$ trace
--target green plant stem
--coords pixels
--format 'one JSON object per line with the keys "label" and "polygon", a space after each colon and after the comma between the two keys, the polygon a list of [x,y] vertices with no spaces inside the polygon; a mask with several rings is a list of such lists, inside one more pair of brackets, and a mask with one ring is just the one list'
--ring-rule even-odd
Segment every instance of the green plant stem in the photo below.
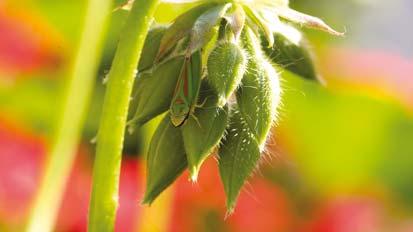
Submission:
{"label": "green plant stem", "polygon": [[107,17],[110,15],[112,0],[88,0],[86,14],[80,42],[76,53],[74,62],[69,73],[68,84],[65,90],[61,111],[56,125],[57,129],[53,139],[51,148],[47,158],[46,168],[29,219],[26,230],[29,232],[47,232],[53,230],[54,225],[65,188],[66,183],[74,160],[79,140],[85,117],[85,113],[90,100],[96,74],[101,56],[102,45],[107,25]]}
{"label": "green plant stem", "polygon": [[101,121],[98,135],[96,156],[94,165],[92,194],[89,212],[89,221],[88,228],[89,232],[98,232],[113,231],[117,207],[119,178],[121,159],[121,154],[129,104],[131,94],[136,70],[146,35],[152,22],[154,12],[160,0],[136,0],[133,4],[132,8],[122,32],[117,51],[109,75],[107,90],[104,101]]}

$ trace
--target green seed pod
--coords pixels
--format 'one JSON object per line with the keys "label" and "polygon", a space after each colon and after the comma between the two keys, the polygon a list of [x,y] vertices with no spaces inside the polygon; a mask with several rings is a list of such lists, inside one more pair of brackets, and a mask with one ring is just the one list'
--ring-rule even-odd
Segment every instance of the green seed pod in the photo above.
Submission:
{"label": "green seed pod", "polygon": [[162,25],[158,25],[153,27],[149,30],[149,31],[147,36],[145,40],[144,46],[142,50],[142,55],[139,61],[138,70],[140,72],[141,72],[152,67],[154,63],[156,56],[158,52],[161,40],[164,34],[167,29],[167,27]]}
{"label": "green seed pod", "polygon": [[231,42],[222,42],[216,46],[209,56],[207,65],[208,73],[208,80],[213,89],[217,92],[219,99],[219,107],[225,105],[228,99],[239,85],[241,81],[244,74],[246,63],[246,57],[243,50],[237,45]]}
{"label": "green seed pod", "polygon": [[147,157],[147,173],[146,190],[142,204],[151,204],[168,186],[172,184],[179,175],[184,171],[187,166],[187,162],[181,132],[179,128],[175,128],[171,123],[168,115],[166,115],[155,132],[152,138]]}
{"label": "green seed pod", "polygon": [[260,146],[261,150],[263,149],[273,123],[276,118],[277,107],[278,107],[280,100],[280,90],[279,77],[275,69],[269,62],[264,59],[260,49],[260,45],[257,39],[251,30],[247,30],[243,37],[244,46],[248,54],[249,58],[247,65],[247,70],[242,80],[241,86],[237,92],[237,101],[240,110],[252,132],[253,132]]}
{"label": "green seed pod", "polygon": [[214,148],[217,146],[224,134],[228,121],[228,107],[226,106],[222,108],[217,106],[217,95],[205,81],[202,83],[200,102],[204,102],[204,104],[196,109],[193,115],[189,117],[186,124],[181,127],[188,163],[188,167],[191,174],[191,178],[193,182],[196,182],[199,170],[205,159],[212,153]]}
{"label": "green seed pod", "polygon": [[317,80],[317,74],[312,60],[312,56],[306,40],[303,36],[301,32],[290,26],[282,26],[283,30],[274,34],[274,44],[272,47],[268,47],[268,43],[264,40],[262,40],[262,47],[266,55],[270,58],[272,62],[298,75],[307,79],[313,80]]}
{"label": "green seed pod", "polygon": [[174,23],[169,27],[162,38],[157,56],[157,61],[161,59],[176,45],[178,41],[190,34],[196,20],[205,12],[209,9],[217,5],[217,3],[213,2],[211,3],[205,3],[195,7],[189,10],[175,19]]}
{"label": "green seed pod", "polygon": [[245,119],[237,108],[236,108],[231,111],[230,125],[227,130],[227,134],[222,143],[219,149],[219,169],[221,178],[227,198],[226,204],[228,214],[231,214],[235,208],[237,199],[243,186],[247,179],[252,173],[256,167],[260,157],[260,153],[259,146]]}
{"label": "green seed pod", "polygon": [[160,114],[168,110],[172,96],[173,96],[175,86],[183,66],[185,57],[181,56],[177,56],[158,65],[152,70],[150,72],[146,72],[139,74],[135,83],[135,87],[134,91],[135,95],[132,103],[134,108],[136,109],[134,117],[128,124],[132,126],[139,126]]}

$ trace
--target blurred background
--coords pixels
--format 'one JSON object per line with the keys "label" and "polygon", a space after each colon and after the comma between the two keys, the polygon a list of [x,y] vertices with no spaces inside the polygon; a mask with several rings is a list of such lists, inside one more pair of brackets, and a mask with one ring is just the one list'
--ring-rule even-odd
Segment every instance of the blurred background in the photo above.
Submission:
{"label": "blurred background", "polygon": [[[290,0],[292,8],[320,17],[339,30],[347,32],[345,37],[339,38],[320,32],[304,29],[314,51],[317,66],[324,80],[324,87],[283,71],[283,103],[278,124],[274,129],[268,151],[258,171],[241,194],[235,214],[225,220],[224,193],[220,184],[215,160],[211,158],[201,172],[199,183],[191,185],[186,172],[151,208],[139,206],[143,191],[144,166],[142,158],[153,124],[126,138],[120,185],[120,206],[117,218],[116,231],[251,231],[308,232],[413,232],[413,33],[409,24],[413,21],[413,2],[409,0]],[[85,3],[81,0],[64,1],[44,0],[0,0],[0,231],[21,231],[27,218],[43,169],[65,80],[64,72],[69,64],[79,37]],[[90,142],[96,134],[104,88],[103,80],[110,67],[119,34],[126,12],[118,11],[113,13],[93,99],[83,137],[60,211],[56,231],[69,232],[86,231],[87,214],[94,149],[94,144]],[[157,11],[158,22],[168,22],[189,6],[163,4]]]}

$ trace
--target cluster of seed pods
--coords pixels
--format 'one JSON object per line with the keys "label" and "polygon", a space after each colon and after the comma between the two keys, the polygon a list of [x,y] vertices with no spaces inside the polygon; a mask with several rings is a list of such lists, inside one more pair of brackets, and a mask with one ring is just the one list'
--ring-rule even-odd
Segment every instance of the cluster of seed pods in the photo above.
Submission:
{"label": "cluster of seed pods", "polygon": [[196,181],[203,162],[211,155],[216,154],[221,178],[227,198],[227,207],[229,214],[234,210],[237,198],[243,186],[256,167],[264,151],[271,127],[276,120],[281,94],[278,70],[283,68],[309,79],[315,79],[316,75],[307,49],[299,31],[280,18],[322,29],[336,33],[319,19],[296,12],[285,6],[279,8],[272,6],[255,9],[249,4],[220,1],[208,1],[193,8],[176,18],[171,25],[154,25],[147,36],[139,64],[132,105],[136,111],[129,123],[130,128],[138,127],[159,115],[165,114],[152,139],[147,156],[147,174],[146,189],[143,203],[151,204],[185,169],[189,170],[192,181]]}

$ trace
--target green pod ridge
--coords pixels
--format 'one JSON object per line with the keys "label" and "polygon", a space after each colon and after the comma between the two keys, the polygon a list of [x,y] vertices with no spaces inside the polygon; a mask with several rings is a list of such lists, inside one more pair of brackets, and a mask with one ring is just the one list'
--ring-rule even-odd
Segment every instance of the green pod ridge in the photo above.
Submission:
{"label": "green pod ridge", "polygon": [[135,108],[135,114],[131,121],[128,124],[133,127],[140,126],[155,117],[168,110],[172,96],[173,96],[175,86],[181,72],[184,62],[184,56],[179,56],[168,60],[156,66],[153,70],[139,74],[135,82],[134,97],[131,107]]}
{"label": "green pod ridge", "polygon": [[224,135],[225,130],[228,123],[228,106],[220,107],[217,106],[217,95],[205,81],[202,84],[200,102],[204,102],[202,106],[197,107],[193,115],[189,117],[186,124],[181,127],[186,154],[187,154],[188,166],[191,175],[191,179],[194,183],[197,181],[198,173],[202,164],[213,151],[213,149],[217,146]]}
{"label": "green pod ridge", "polygon": [[246,181],[251,175],[256,167],[260,158],[260,152],[258,143],[254,136],[241,112],[235,107],[231,112],[230,124],[227,130],[227,134],[223,140],[222,144],[219,149],[219,169],[221,180],[223,184],[226,196],[227,214],[231,214],[234,210],[236,205],[237,199]]}
{"label": "green pod ridge", "polygon": [[208,80],[213,89],[217,92],[219,100],[218,106],[223,107],[229,98],[239,85],[241,81],[244,74],[247,61],[246,56],[243,50],[236,44],[232,42],[226,41],[225,42],[219,43],[211,53],[209,56],[207,64],[208,76]]}
{"label": "green pod ridge", "polygon": [[285,26],[286,32],[284,33],[280,32],[274,33],[274,45],[270,48],[265,40],[262,40],[262,47],[265,53],[272,62],[293,73],[310,80],[318,80],[318,76],[312,59],[312,55],[309,48],[307,41],[303,36],[301,32],[292,27]]}
{"label": "green pod ridge", "polygon": [[158,52],[162,37],[167,29],[167,27],[162,25],[156,25],[150,29],[146,38],[145,41],[142,51],[142,55],[139,61],[138,67],[138,71],[141,72],[148,69],[152,67],[155,61],[156,56]]}
{"label": "green pod ridge", "polygon": [[280,89],[279,76],[274,68],[267,60],[263,58],[258,40],[250,30],[247,30],[245,34],[243,34],[243,43],[249,58],[247,65],[247,69],[242,80],[240,89],[239,87],[236,94],[240,111],[257,140],[261,150],[263,150],[272,125],[276,118],[277,108],[280,101]]}
{"label": "green pod ridge", "polygon": [[172,184],[179,175],[184,171],[187,166],[187,161],[181,133],[180,129],[174,127],[171,123],[168,115],[166,115],[159,125],[152,138],[147,157],[147,173],[146,188],[142,204],[151,204],[168,186]]}
{"label": "green pod ridge", "polygon": [[176,18],[171,26],[167,29],[162,38],[160,44],[156,60],[160,60],[176,45],[178,41],[190,34],[196,20],[205,12],[209,9],[217,5],[214,1],[209,3],[205,3],[195,7],[189,10]]}

